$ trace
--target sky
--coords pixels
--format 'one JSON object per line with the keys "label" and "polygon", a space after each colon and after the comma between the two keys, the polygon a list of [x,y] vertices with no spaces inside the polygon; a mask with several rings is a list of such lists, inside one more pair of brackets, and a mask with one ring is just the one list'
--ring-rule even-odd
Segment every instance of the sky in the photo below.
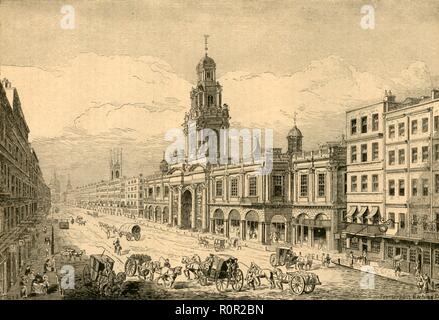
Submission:
{"label": "sky", "polygon": [[[155,172],[167,142],[163,139],[166,129],[180,126],[185,112],[189,109],[189,91],[196,81],[195,66],[204,53],[204,34],[209,34],[209,55],[216,60],[218,80],[224,87],[223,100],[230,105],[233,126],[275,128],[275,144],[285,148],[285,136],[292,125],[292,113],[298,111],[298,124],[304,134],[304,147],[309,150],[341,134],[344,126],[344,113],[347,108],[382,99],[384,89],[391,89],[400,96],[426,94],[436,85],[439,68],[437,35],[439,31],[439,1],[433,1],[198,1],[13,1],[3,0],[0,4],[0,46],[1,77],[7,77],[18,90],[23,104],[23,110],[30,128],[32,143],[38,154],[47,180],[56,169],[62,177],[70,174],[74,185],[108,178],[108,148],[124,146],[124,175]],[[364,30],[360,23],[364,15],[361,11],[363,5],[372,5],[375,12],[375,28]],[[75,11],[74,29],[62,29],[59,22],[63,19],[62,6],[71,4]],[[334,119],[335,126],[326,126],[328,117]]]}

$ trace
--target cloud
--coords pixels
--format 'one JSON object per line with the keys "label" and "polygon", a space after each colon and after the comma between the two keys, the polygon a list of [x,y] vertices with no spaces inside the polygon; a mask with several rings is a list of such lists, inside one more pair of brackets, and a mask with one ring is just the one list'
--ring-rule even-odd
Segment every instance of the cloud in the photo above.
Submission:
{"label": "cloud", "polygon": [[[63,174],[70,172],[74,184],[99,180],[108,176],[108,157],[110,148],[122,146],[124,150],[124,174],[151,173],[156,170],[163,151],[169,143],[163,140],[166,130],[180,127],[185,113],[190,107],[189,94],[192,84],[178,76],[169,64],[156,57],[102,56],[87,52],[74,58],[66,65],[53,69],[45,69],[21,66],[4,66],[2,71],[19,91],[24,111],[43,170],[48,178],[55,167]],[[305,136],[304,147],[308,149],[340,135],[344,129],[345,109],[381,99],[385,89],[390,89],[402,99],[407,95],[424,95],[431,85],[432,78],[425,63],[416,61],[411,64],[398,75],[390,77],[361,71],[337,56],[330,56],[323,59],[310,62],[309,66],[294,74],[278,75],[268,72],[256,74],[242,71],[225,73],[219,80],[223,88],[223,101],[229,105],[233,127],[275,128],[275,146],[286,147],[285,137],[293,122],[293,112],[298,111],[298,125]]]}

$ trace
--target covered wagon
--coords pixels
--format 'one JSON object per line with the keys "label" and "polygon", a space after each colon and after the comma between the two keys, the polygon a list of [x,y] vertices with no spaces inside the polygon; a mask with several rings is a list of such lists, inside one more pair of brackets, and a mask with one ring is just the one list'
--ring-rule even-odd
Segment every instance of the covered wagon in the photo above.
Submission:
{"label": "covered wagon", "polygon": [[128,241],[134,240],[139,241],[141,236],[141,229],[139,225],[137,224],[130,223],[126,223],[126,224],[121,225],[118,232],[119,236],[120,237],[121,237],[125,236]]}

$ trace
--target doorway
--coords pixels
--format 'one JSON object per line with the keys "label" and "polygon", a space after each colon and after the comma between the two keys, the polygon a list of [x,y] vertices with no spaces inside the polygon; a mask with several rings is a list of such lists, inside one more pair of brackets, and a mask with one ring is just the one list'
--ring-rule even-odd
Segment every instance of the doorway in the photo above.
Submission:
{"label": "doorway", "polygon": [[181,227],[185,229],[189,229],[191,226],[191,220],[192,200],[192,195],[190,191],[186,190],[182,195],[181,203],[182,207],[181,214]]}

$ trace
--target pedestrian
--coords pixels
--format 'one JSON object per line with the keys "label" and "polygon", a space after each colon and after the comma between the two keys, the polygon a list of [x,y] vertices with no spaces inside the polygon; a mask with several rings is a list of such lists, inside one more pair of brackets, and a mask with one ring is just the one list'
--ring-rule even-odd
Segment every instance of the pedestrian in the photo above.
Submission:
{"label": "pedestrian", "polygon": [[367,257],[367,251],[365,250],[363,250],[362,259],[363,257],[362,261],[363,259],[363,265],[367,265],[368,262]]}
{"label": "pedestrian", "polygon": [[326,267],[329,267],[331,262],[331,259],[328,253],[327,255],[326,253],[325,262]]}
{"label": "pedestrian", "polygon": [[352,251],[350,251],[349,260],[349,264],[352,269],[354,265],[354,259],[355,259],[354,255]]}
{"label": "pedestrian", "polygon": [[22,276],[20,282],[20,297],[23,298],[27,298],[27,285],[28,281],[26,276]]}
{"label": "pedestrian", "polygon": [[27,278],[31,272],[31,266],[29,265],[27,265],[25,269],[25,270],[24,274]]}
{"label": "pedestrian", "polygon": [[401,274],[401,270],[400,261],[396,261],[395,264],[395,276],[399,278]]}

